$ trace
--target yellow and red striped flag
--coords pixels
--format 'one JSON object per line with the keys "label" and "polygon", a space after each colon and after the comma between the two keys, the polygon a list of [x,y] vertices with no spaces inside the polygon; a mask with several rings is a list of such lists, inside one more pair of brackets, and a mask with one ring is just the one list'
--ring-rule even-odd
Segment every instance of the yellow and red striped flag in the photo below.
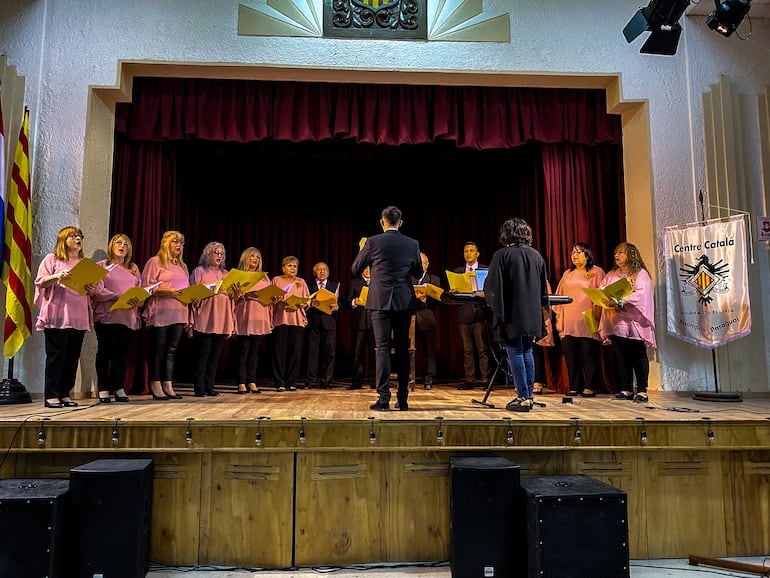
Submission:
{"label": "yellow and red striped flag", "polygon": [[6,287],[6,313],[5,317],[3,351],[5,357],[10,358],[14,357],[21,347],[25,339],[30,336],[32,326],[31,309],[32,297],[31,264],[32,219],[30,201],[29,114],[26,108],[16,149],[6,204],[4,230],[2,280]]}

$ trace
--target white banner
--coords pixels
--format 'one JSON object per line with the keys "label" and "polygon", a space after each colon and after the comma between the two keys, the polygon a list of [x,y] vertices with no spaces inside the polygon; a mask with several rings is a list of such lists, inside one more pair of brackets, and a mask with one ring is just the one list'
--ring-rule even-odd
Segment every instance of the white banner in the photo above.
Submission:
{"label": "white banner", "polygon": [[751,330],[751,321],[746,252],[745,217],[737,216],[726,219],[718,219],[705,222],[666,228],[664,248],[667,282],[667,332],[684,340],[706,348],[713,348],[748,335]]}

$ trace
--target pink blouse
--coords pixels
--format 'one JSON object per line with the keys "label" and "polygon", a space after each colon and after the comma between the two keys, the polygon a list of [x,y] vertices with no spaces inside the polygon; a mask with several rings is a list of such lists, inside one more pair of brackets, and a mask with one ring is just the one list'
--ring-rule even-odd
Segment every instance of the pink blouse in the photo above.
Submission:
{"label": "pink blouse", "polygon": [[[291,311],[286,309],[281,302],[276,302],[273,307],[273,326],[276,327],[280,325],[307,326],[307,316],[304,308],[299,308],[295,311]],[[309,289],[304,279],[296,277],[293,282],[283,276],[278,276],[272,279],[273,284],[287,291],[284,299],[291,295],[295,295],[299,297],[310,297]]]}
{"label": "pink blouse", "polygon": [[[255,299],[243,299],[234,304],[235,332],[238,335],[264,335],[269,334],[273,331],[272,310],[272,305],[265,306],[259,301]],[[266,277],[258,282],[252,287],[247,290],[252,291],[261,289],[271,284],[269,278]]]}
{"label": "pink blouse", "polygon": [[[226,293],[219,293],[202,300],[196,305],[190,305],[191,323],[193,330],[203,333],[211,334],[230,335],[234,333],[234,324],[233,301],[230,295]],[[216,284],[226,276],[227,272],[219,268],[210,268],[198,266],[193,271],[190,277],[190,285],[201,283],[205,285]]]}
{"label": "pink blouse", "polygon": [[[623,300],[623,309],[602,309],[602,313],[599,326],[600,336],[604,339],[612,335],[641,340],[650,348],[656,348],[654,317],[654,292],[650,276],[643,268],[633,277],[628,277],[633,287],[632,293]],[[618,270],[611,270],[604,278],[601,289],[624,277]]]}
{"label": "pink blouse", "polygon": [[586,337],[600,339],[597,333],[590,333],[583,317],[583,312],[594,307],[593,303],[583,290],[583,288],[599,288],[605,276],[605,271],[600,267],[594,266],[589,270],[575,268],[565,271],[556,290],[556,294],[571,297],[572,303],[552,306],[557,315],[556,329],[561,336]]}
{"label": "pink blouse", "polygon": [[[171,297],[158,297],[152,296],[146,300],[142,315],[147,326],[162,327],[180,323],[188,324],[188,306]],[[183,289],[189,286],[189,277],[181,266],[171,263],[165,268],[161,267],[157,254],[148,260],[143,270],[141,285],[146,287],[158,282],[162,283],[155,289]]]}
{"label": "pink blouse", "polygon": [[[92,302],[95,322],[107,324],[117,324],[124,325],[133,330],[141,328],[140,308],[135,307],[110,311],[110,308],[122,294],[132,287],[141,286],[141,274],[137,268],[135,274],[122,266],[116,264],[104,278],[102,291],[92,297]],[[103,267],[107,267],[110,263],[105,259],[97,263]]]}
{"label": "pink blouse", "polygon": [[50,253],[45,256],[38,269],[37,276],[34,282],[35,287],[34,304],[38,307],[39,311],[35,327],[39,331],[45,329],[71,329],[93,331],[93,314],[90,295],[81,295],[57,282],[47,287],[42,288],[43,278],[69,270],[76,264],[56,258],[54,254]]}

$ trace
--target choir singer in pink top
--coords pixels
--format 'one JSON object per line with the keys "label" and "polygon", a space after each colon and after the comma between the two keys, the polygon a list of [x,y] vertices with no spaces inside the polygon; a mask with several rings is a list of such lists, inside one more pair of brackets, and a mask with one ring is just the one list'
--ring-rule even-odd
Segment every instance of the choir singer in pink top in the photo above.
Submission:
{"label": "choir singer in pink top", "polygon": [[[214,388],[221,351],[226,339],[234,334],[233,300],[230,294],[223,292],[200,300],[194,300],[190,306],[190,315],[193,334],[193,350],[196,352],[192,377],[195,397],[214,396],[220,395]],[[226,252],[223,244],[218,242],[210,242],[204,248],[197,267],[193,271],[190,277],[190,285],[201,284],[217,288],[220,282],[224,279],[228,271],[225,265]]]}
{"label": "choir singer in pink top", "polygon": [[71,391],[75,384],[77,369],[85,333],[93,329],[93,314],[90,296],[98,291],[97,285],[85,285],[86,294],[82,295],[60,283],[70,277],[70,271],[83,257],[83,232],[79,227],[67,226],[58,231],[55,250],[45,256],[39,266],[34,283],[35,289],[34,303],[39,310],[35,330],[44,331],[46,359],[45,363],[44,404],[47,408],[75,407],[79,404],[71,399]]}
{"label": "choir singer in pink top", "polygon": [[141,273],[138,266],[132,260],[132,242],[126,234],[118,233],[110,239],[107,249],[107,258],[97,263],[103,267],[111,269],[104,278],[101,292],[92,296],[94,315],[94,327],[97,339],[97,347],[95,363],[99,399],[100,403],[110,403],[113,396],[116,402],[129,402],[124,388],[128,365],[129,343],[133,332],[141,328],[139,300],[135,298],[130,303],[130,308],[110,309],[129,288],[141,286]]}
{"label": "choir singer in pink top", "polygon": [[299,260],[293,256],[285,256],[282,261],[282,275],[273,278],[272,283],[287,292],[283,299],[273,304],[273,371],[276,390],[280,392],[296,390],[296,381],[300,373],[301,358],[304,342],[304,333],[307,322],[306,310],[308,303],[293,309],[287,307],[286,299],[291,296],[306,298],[310,296],[309,289],[305,280],[297,276]]}
{"label": "choir singer in pink top", "polygon": [[[268,275],[244,292],[236,287],[234,295],[234,305],[235,333],[237,337],[238,372],[238,394],[250,393],[258,395],[261,391],[256,384],[259,352],[263,336],[271,334],[273,329],[272,318],[272,304],[265,305],[252,293],[271,284]],[[238,265],[238,269],[251,272],[261,272],[263,268],[261,251],[254,247],[249,247],[243,251]]]}
{"label": "choir singer in pink top", "polygon": [[173,382],[174,364],[178,346],[188,322],[189,312],[187,306],[175,298],[181,290],[189,286],[189,271],[183,259],[185,237],[180,232],[171,230],[164,233],[157,254],[149,259],[142,270],[142,285],[146,287],[156,283],[160,283],[149,298],[145,302],[143,317],[148,330],[148,376],[153,399],[158,400],[180,399],[183,397],[174,391]]}

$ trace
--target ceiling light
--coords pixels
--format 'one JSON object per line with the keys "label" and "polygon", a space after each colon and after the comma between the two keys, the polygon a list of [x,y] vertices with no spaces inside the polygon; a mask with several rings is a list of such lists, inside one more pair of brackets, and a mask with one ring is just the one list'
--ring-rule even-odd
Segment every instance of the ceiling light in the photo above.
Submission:
{"label": "ceiling light", "polygon": [[707,17],[706,23],[709,28],[716,31],[726,37],[729,37],[735,31],[749,11],[751,0],[715,0],[716,6],[715,10]]}
{"label": "ceiling light", "polygon": [[675,55],[682,29],[678,22],[690,2],[686,0],[652,0],[647,6],[639,9],[623,29],[623,34],[629,44],[646,30],[651,34],[641,48],[640,53],[667,55]]}

